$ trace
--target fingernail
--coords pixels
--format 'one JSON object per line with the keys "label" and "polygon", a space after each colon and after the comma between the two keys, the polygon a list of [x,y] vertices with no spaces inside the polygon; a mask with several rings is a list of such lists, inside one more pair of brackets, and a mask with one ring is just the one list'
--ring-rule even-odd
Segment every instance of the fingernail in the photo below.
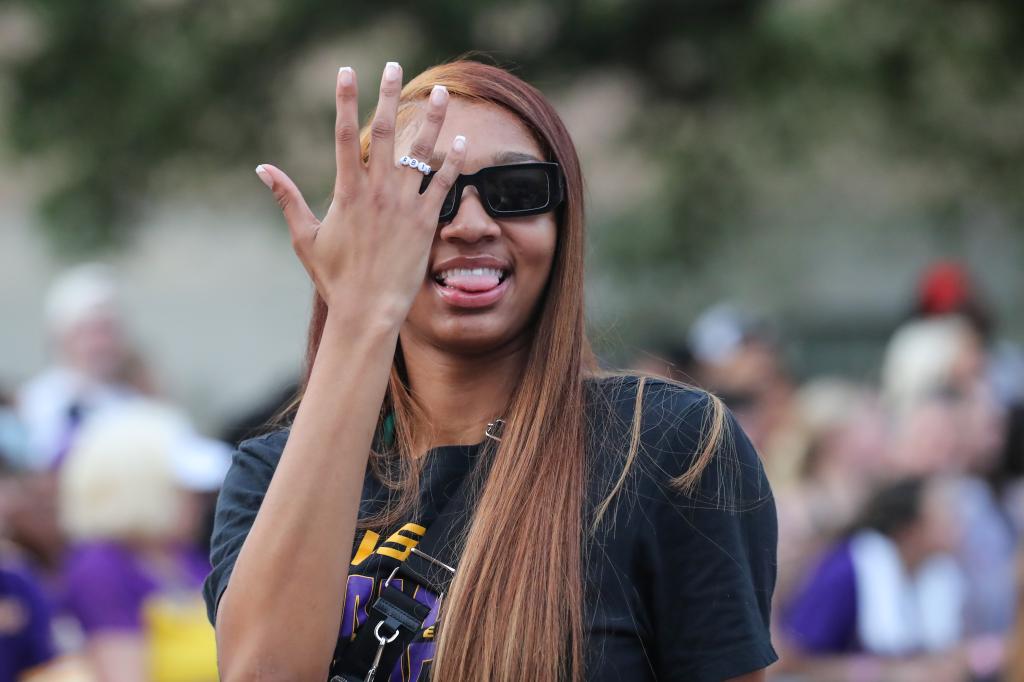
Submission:
{"label": "fingernail", "polygon": [[454,139],[452,145],[453,150],[457,152],[462,152],[465,150],[465,146],[466,138],[461,135],[457,135]]}
{"label": "fingernail", "polygon": [[338,81],[341,86],[351,86],[354,80],[354,73],[351,67],[347,66],[339,68]]}
{"label": "fingernail", "polygon": [[256,167],[255,170],[256,173],[260,179],[267,187],[272,189],[273,183],[272,179],[269,173],[262,164]]}
{"label": "fingernail", "polygon": [[384,79],[388,81],[392,81],[396,80],[400,77],[401,69],[400,65],[396,62],[387,62],[384,71]]}
{"label": "fingernail", "polygon": [[430,97],[431,103],[437,106],[443,105],[448,93],[446,87],[442,85],[435,85],[432,90]]}

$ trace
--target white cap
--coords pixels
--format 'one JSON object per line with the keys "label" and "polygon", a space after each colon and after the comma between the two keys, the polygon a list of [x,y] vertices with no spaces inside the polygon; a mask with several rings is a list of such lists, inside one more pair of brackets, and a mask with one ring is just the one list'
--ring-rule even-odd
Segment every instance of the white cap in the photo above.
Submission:
{"label": "white cap", "polygon": [[761,315],[741,308],[731,302],[724,302],[713,305],[700,314],[690,327],[688,338],[691,349],[694,355],[700,362],[714,365],[726,362],[748,341],[757,340],[774,344],[778,342],[775,331],[767,318]]}
{"label": "white cap", "polygon": [[81,321],[98,312],[116,310],[118,301],[118,290],[112,270],[108,266],[97,263],[88,263],[71,268],[60,275],[51,285],[45,301],[45,313],[47,322],[52,330],[59,333],[69,329]]}
{"label": "white cap", "polygon": [[718,364],[728,359],[742,344],[745,334],[745,318],[736,307],[728,303],[719,303],[701,313],[692,325],[689,334],[689,340],[694,356],[703,363]]}

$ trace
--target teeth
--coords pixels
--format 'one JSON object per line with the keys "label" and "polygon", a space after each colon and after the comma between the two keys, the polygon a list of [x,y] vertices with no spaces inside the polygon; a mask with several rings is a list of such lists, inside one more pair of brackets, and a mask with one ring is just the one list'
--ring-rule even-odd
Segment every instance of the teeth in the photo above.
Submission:
{"label": "teeth", "polygon": [[465,268],[457,268],[443,271],[438,274],[438,278],[442,280],[457,276],[489,276],[501,278],[505,275],[505,270],[494,268],[475,268],[471,269]]}

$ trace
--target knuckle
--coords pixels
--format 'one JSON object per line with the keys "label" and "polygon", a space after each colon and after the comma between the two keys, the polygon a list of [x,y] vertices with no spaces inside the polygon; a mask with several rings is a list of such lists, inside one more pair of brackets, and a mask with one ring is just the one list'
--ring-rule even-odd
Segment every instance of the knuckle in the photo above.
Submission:
{"label": "knuckle", "polygon": [[288,192],[285,189],[275,190],[274,195],[276,200],[282,210],[287,210],[292,204],[291,198]]}
{"label": "knuckle", "polygon": [[445,121],[445,112],[441,109],[432,107],[427,111],[426,118],[427,122],[433,125],[439,126]]}
{"label": "knuckle", "polygon": [[410,155],[419,160],[425,160],[433,153],[433,147],[420,139],[412,145],[410,149]]}
{"label": "knuckle", "polygon": [[434,178],[432,185],[436,183],[439,189],[446,193],[454,186],[459,174],[459,167],[449,163],[448,167],[442,169]]}
{"label": "knuckle", "polygon": [[385,84],[381,86],[380,91],[381,95],[387,98],[392,98],[397,97],[400,93],[400,86],[397,84]]}
{"label": "knuckle", "polygon": [[373,121],[371,128],[371,137],[378,140],[392,137],[394,133],[395,127],[394,123],[388,119],[378,118]]}
{"label": "knuckle", "polygon": [[336,138],[339,143],[347,144],[352,142],[358,138],[358,130],[354,125],[348,124],[342,124],[337,127],[335,131]]}

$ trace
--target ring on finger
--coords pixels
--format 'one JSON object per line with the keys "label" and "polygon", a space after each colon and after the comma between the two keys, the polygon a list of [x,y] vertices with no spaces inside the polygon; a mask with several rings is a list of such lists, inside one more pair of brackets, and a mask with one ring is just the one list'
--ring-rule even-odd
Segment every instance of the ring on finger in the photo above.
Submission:
{"label": "ring on finger", "polygon": [[430,165],[422,161],[420,161],[411,156],[405,155],[399,161],[400,165],[407,166],[419,171],[425,175],[430,173],[432,169]]}

